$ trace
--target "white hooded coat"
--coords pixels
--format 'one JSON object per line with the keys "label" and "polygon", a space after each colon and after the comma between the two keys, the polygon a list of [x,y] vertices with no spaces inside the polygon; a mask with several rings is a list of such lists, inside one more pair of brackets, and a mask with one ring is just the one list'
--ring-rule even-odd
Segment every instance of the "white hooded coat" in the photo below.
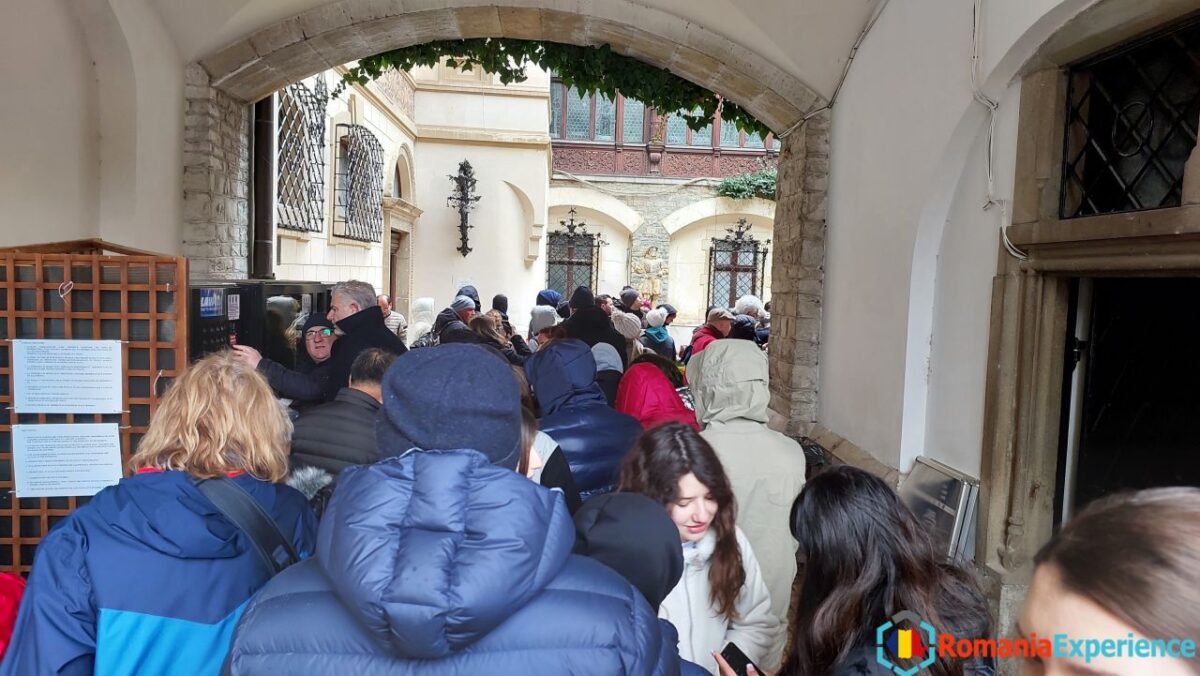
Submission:
{"label": "white hooded coat", "polygon": [[[688,370],[697,419],[703,428],[701,436],[713,446],[730,480],[738,507],[737,522],[757,554],[771,599],[772,612],[786,630],[793,583],[797,570],[796,557],[797,545],[790,532],[789,519],[792,504],[804,485],[806,469],[805,456],[799,443],[767,427],[769,398],[767,357],[751,341],[725,340],[715,342],[690,362]],[[776,650],[781,653],[788,631],[782,631]]]}
{"label": "white hooded coat", "polygon": [[722,615],[712,601],[709,578],[710,562],[716,543],[716,531],[710,528],[700,542],[684,544],[684,570],[681,579],[664,600],[659,608],[659,617],[670,621],[678,631],[680,657],[706,668],[714,675],[718,674],[716,662],[711,653],[721,651],[730,642],[735,643],[753,663],[765,669],[775,669],[781,661],[774,646],[781,645],[780,623],[771,611],[771,600],[763,579],[752,547],[740,529],[735,530],[745,573],[745,582],[737,597],[735,605],[738,618],[732,621]]}

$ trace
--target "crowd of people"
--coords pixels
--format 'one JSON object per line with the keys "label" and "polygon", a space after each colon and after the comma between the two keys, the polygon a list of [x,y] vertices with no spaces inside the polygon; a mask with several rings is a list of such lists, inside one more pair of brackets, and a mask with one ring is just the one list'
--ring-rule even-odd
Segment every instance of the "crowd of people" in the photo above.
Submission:
{"label": "crowd of people", "polygon": [[[667,329],[677,314],[669,304],[649,308],[630,287],[611,297],[581,286],[566,299],[552,289],[540,292],[526,331],[515,331],[503,294],[484,312],[477,289],[464,286],[440,313],[430,298],[416,301],[411,324],[368,284],[351,281],[334,286],[329,313],[297,319],[297,358],[292,368],[242,345],[190,365],[163,396],[131,463],[133,473],[69,515],[41,541],[1,674],[386,674],[883,674],[875,628],[905,609],[961,640],[993,636],[991,616],[976,578],[935,550],[924,530],[887,482],[861,469],[836,465],[809,477],[800,444],[768,427],[767,307],[753,296],[710,310],[688,346],[677,348]],[[1047,636],[1062,628],[1162,639],[1200,639],[1200,488],[1147,490],[1098,502],[1067,524],[1041,551],[1019,631]],[[1054,655],[1025,658],[1027,673],[1196,673],[1195,660],[1082,660]],[[994,659],[938,652],[930,673],[991,674]],[[729,663],[735,654],[756,666]]]}

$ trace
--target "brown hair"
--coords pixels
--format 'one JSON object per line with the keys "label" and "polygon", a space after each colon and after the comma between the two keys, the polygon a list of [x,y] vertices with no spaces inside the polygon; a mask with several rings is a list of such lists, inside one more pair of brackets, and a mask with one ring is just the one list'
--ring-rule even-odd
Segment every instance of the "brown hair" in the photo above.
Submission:
{"label": "brown hair", "polygon": [[496,343],[501,346],[506,347],[510,345],[509,341],[497,326],[495,319],[489,314],[478,314],[470,320],[469,327],[476,333]]}
{"label": "brown hair", "polygon": [[679,480],[690,472],[706,487],[719,507],[713,522],[716,542],[709,569],[710,601],[729,620],[737,619],[736,600],[745,582],[746,576],[735,531],[736,507],[731,485],[712,447],[689,425],[671,422],[653,428],[643,433],[624,460],[621,469],[618,490],[639,493],[655,499],[665,507],[678,499]]}
{"label": "brown hair", "polygon": [[129,465],[132,470],[147,468],[184,471],[197,478],[215,478],[237,471],[243,471],[263,481],[280,482],[287,476],[292,425],[285,411],[262,375],[226,350],[208,356],[191,365],[174,382],[160,401],[149,427]]}
{"label": "brown hair", "polygon": [[[1035,558],[1036,564],[1053,566],[1065,589],[1090,600],[1152,640],[1189,639],[1200,642],[1200,524],[1200,488],[1173,487],[1118,494],[1094,502],[1072,520],[1040,550]],[[1188,659],[1194,670],[1200,659],[1195,657]]]}
{"label": "brown hair", "polygon": [[537,419],[533,412],[530,408],[522,406],[522,435],[521,442],[522,446],[520,458],[518,463],[517,472],[523,476],[528,475],[530,460],[530,456],[533,452],[533,447],[538,431]]}

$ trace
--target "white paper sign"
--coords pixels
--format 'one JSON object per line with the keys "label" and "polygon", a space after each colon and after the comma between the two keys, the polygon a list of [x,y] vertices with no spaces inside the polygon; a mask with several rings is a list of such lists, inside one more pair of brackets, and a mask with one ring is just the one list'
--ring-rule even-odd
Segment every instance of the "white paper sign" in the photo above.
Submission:
{"label": "white paper sign", "polygon": [[122,373],[122,344],[114,340],[21,340],[12,340],[14,373],[14,409],[19,413],[122,413],[123,378]]}
{"label": "white paper sign", "polygon": [[227,295],[227,319],[231,321],[235,321],[240,319],[240,294],[232,293]]}
{"label": "white paper sign", "polygon": [[116,484],[122,477],[120,443],[117,423],[13,425],[12,440],[15,493],[19,498],[34,497],[91,496],[107,486]]}

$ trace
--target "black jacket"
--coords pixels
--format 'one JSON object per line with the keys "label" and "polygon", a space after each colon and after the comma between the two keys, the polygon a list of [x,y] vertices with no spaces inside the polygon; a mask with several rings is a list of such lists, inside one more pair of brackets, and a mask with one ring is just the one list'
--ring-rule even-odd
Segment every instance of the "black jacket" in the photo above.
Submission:
{"label": "black jacket", "polygon": [[297,419],[294,425],[291,460],[293,467],[310,466],[321,468],[335,475],[347,466],[373,463],[379,459],[375,433],[375,419],[381,404],[369,395],[345,386],[338,393],[334,401],[309,409]]}
{"label": "black jacket", "polygon": [[460,318],[453,308],[447,307],[440,312],[435,319],[431,332],[437,335],[439,344],[446,343],[457,343],[479,344],[483,341],[480,336],[471,330]]}
{"label": "black jacket", "polygon": [[628,348],[624,336],[615,329],[610,318],[604,311],[597,307],[585,307],[577,310],[567,319],[562,324],[570,338],[581,340],[590,347],[602,342],[612,345],[620,356],[624,367],[628,367]]}
{"label": "black jacket", "polygon": [[640,343],[645,347],[674,362],[677,358],[674,340],[668,333],[664,340],[659,340],[647,330],[639,338]]}
{"label": "black jacket", "polygon": [[279,363],[265,357],[259,362],[258,370],[267,378],[268,382],[279,396],[293,400],[293,408],[301,410],[322,402],[324,395],[332,360],[328,359],[320,364],[313,364],[308,359],[295,370],[290,369]]}
{"label": "black jacket", "polygon": [[362,351],[372,348],[379,348],[397,355],[403,355],[408,349],[402,340],[386,327],[381,309],[377,306],[371,306],[336,323],[342,334],[334,344],[329,359],[322,363],[323,369],[319,375],[315,371],[307,374],[289,370],[268,359],[262,359],[258,367],[278,394],[283,397],[305,400],[333,401],[340,390],[348,384],[353,362]]}

